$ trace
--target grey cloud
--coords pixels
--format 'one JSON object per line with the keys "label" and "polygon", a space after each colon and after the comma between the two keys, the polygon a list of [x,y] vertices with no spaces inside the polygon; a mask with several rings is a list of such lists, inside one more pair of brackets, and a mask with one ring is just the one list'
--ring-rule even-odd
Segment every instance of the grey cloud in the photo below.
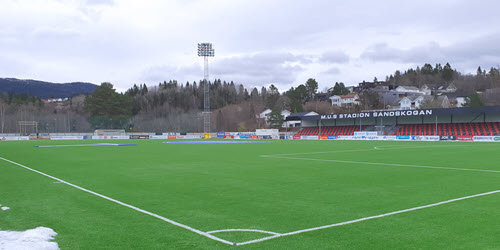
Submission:
{"label": "grey cloud", "polygon": [[197,64],[191,64],[193,65],[177,67],[166,65],[148,67],[142,71],[140,79],[148,83],[156,83],[176,79],[174,80],[189,81],[197,80],[203,78],[203,69]]}
{"label": "grey cloud", "polygon": [[365,50],[361,56],[361,58],[368,59],[372,61],[385,61],[405,63],[445,62],[453,62],[458,64],[471,62],[475,64],[480,64],[492,57],[500,60],[500,34],[494,34],[458,43],[448,46],[442,46],[436,42],[432,42],[425,45],[408,49],[400,49],[391,47],[385,43],[373,45],[373,46]]}
{"label": "grey cloud", "polygon": [[[304,70],[302,63],[308,64],[311,60],[302,55],[294,55],[290,53],[257,53],[259,54],[228,57],[215,60],[209,64],[210,79],[219,78],[225,80],[229,80],[248,85],[266,85],[270,83],[281,84],[291,83],[296,79],[297,75]],[[177,79],[181,81],[197,81],[203,77],[203,70],[201,66],[197,64],[179,67],[169,66],[161,66],[149,67],[142,72],[142,79],[149,82],[153,83],[171,79]]]}
{"label": "grey cloud", "polygon": [[71,38],[77,36],[79,36],[81,33],[76,30],[72,29],[63,28],[45,27],[41,27],[31,32],[31,35],[35,38],[39,38],[43,39],[45,38],[52,39]]}
{"label": "grey cloud", "polygon": [[213,67],[213,72],[218,75],[226,79],[234,79],[243,83],[254,84],[283,83],[289,83],[294,81],[298,74],[304,70],[302,64],[310,63],[310,60],[303,56],[297,56],[290,53],[259,53],[254,55],[238,56],[222,59],[216,62]]}
{"label": "grey cloud", "polygon": [[409,49],[400,49],[392,47],[384,43],[374,45],[367,49],[362,53],[361,58],[366,59],[373,61],[388,61],[404,63],[413,63],[428,62],[439,61],[444,58],[442,54],[442,48],[438,44],[434,43],[430,43],[424,46],[416,47]]}
{"label": "grey cloud", "polygon": [[112,5],[114,4],[114,0],[85,0],[85,3],[88,5]]}
{"label": "grey cloud", "polygon": [[321,62],[328,63],[345,63],[349,62],[350,58],[345,52],[341,51],[329,51],[324,53],[319,57],[319,61]]}
{"label": "grey cloud", "polygon": [[[499,1],[485,0],[479,4],[473,1],[457,0],[434,1],[426,0],[404,4],[396,0],[378,1],[356,1],[322,0],[299,1],[275,0],[208,1],[194,0],[146,1],[81,0],[77,1],[29,1],[4,0],[0,9],[0,55],[18,59],[19,63],[0,68],[0,75],[17,76],[18,72],[30,71],[32,75],[54,79],[72,78],[76,81],[110,80],[128,88],[131,82],[146,81],[156,82],[171,79],[192,81],[202,78],[202,68],[199,64],[183,66],[178,65],[198,62],[193,56],[196,42],[209,40],[216,45],[216,57],[210,65],[211,76],[253,84],[304,82],[309,77],[325,77],[325,82],[331,79],[361,81],[414,63],[433,62],[460,62],[465,67],[469,64],[498,66],[500,37],[493,23],[500,23]],[[341,51],[362,51],[366,48],[359,59],[353,54],[348,55]],[[341,70],[330,68],[323,73],[319,70],[343,63]],[[468,37],[478,37],[465,42],[457,42]],[[47,69],[38,65],[51,65]],[[412,43],[408,49],[408,40]]]}
{"label": "grey cloud", "polygon": [[337,75],[341,73],[340,69],[336,67],[332,67],[328,69],[320,73],[323,73],[321,74],[332,75]]}

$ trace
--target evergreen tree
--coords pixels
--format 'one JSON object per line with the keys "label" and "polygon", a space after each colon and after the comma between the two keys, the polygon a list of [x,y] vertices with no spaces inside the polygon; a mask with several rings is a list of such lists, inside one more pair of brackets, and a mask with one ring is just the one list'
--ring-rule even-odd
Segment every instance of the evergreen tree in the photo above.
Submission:
{"label": "evergreen tree", "polygon": [[480,77],[483,76],[483,72],[480,66],[479,66],[476,72],[476,76]]}
{"label": "evergreen tree", "polygon": [[268,120],[269,123],[271,128],[273,128],[277,129],[281,128],[284,122],[283,116],[281,114],[281,110],[277,108],[274,108],[270,114]]}
{"label": "evergreen tree", "polygon": [[334,95],[347,95],[349,92],[347,88],[345,86],[343,82],[336,82],[332,90],[331,89],[331,94]]}
{"label": "evergreen tree", "polygon": [[467,101],[466,102],[464,106],[471,107],[479,107],[484,106],[484,104],[479,95],[480,94],[475,93],[470,96],[469,96]]}
{"label": "evergreen tree", "polygon": [[277,87],[272,84],[271,84],[269,88],[268,97],[266,101],[266,106],[270,108],[273,108],[278,100],[280,96],[279,89],[278,91]]}
{"label": "evergreen tree", "polygon": [[132,101],[131,97],[127,95],[123,95],[116,92],[111,83],[103,83],[95,89],[93,93],[85,98],[85,110],[89,112],[90,114],[95,116],[106,115],[132,115]]}
{"label": "evergreen tree", "polygon": [[311,78],[310,78],[306,81],[305,85],[307,92],[307,96],[309,101],[314,100],[316,93],[316,92],[318,88],[318,83],[315,79]]}
{"label": "evergreen tree", "polygon": [[450,82],[453,78],[454,74],[454,70],[452,69],[450,64],[448,62],[443,68],[442,72],[441,73],[442,78],[447,82]]}

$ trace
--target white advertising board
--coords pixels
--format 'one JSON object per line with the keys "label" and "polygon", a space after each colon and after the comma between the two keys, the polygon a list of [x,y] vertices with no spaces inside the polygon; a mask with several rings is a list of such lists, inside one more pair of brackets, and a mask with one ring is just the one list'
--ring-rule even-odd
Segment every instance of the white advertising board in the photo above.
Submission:
{"label": "white advertising board", "polygon": [[376,131],[372,131],[366,132],[356,131],[358,132],[354,132],[354,136],[378,136],[378,133]]}
{"label": "white advertising board", "polygon": [[320,138],[317,136],[301,136],[301,139],[306,140],[317,140]]}
{"label": "white advertising board", "polygon": [[24,141],[29,140],[29,137],[27,136],[2,136],[4,137],[0,137],[0,141]]}
{"label": "white advertising board", "polygon": [[495,141],[495,136],[474,136],[473,139],[473,141],[475,141],[490,142]]}
{"label": "white advertising board", "polygon": [[150,134],[149,139],[168,139],[168,135],[151,135]]}
{"label": "white advertising board", "polygon": [[98,139],[102,140],[107,139],[130,139],[130,137],[128,136],[92,136],[92,139]]}
{"label": "white advertising board", "polygon": [[414,137],[416,141],[439,141],[440,139],[440,137],[438,136],[416,136]]}
{"label": "white advertising board", "polygon": [[279,130],[277,129],[257,129],[255,134],[259,136],[270,135],[277,135],[279,134]]}
{"label": "white advertising board", "polygon": [[82,140],[84,139],[83,136],[50,136],[50,140]]}

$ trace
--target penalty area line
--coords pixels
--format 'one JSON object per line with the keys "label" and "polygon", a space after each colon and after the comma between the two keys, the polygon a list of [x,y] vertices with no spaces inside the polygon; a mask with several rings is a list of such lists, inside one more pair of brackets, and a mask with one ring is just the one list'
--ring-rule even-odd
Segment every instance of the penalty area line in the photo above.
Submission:
{"label": "penalty area line", "polygon": [[117,200],[84,188],[68,182],[58,178],[42,172],[28,167],[19,163],[12,161],[2,157],[0,159],[28,170],[39,174],[47,177],[75,188],[107,200],[128,208],[132,209],[141,213],[154,217],[171,224],[188,230],[211,239],[217,241],[230,245],[235,245],[235,243],[217,237],[210,234],[175,221],[145,210],[139,208]]}
{"label": "penalty area line", "polygon": [[256,243],[276,238],[298,234],[313,231],[329,228],[341,226],[355,223],[384,217],[394,215],[400,214],[413,211],[434,207],[450,203],[464,200],[473,198],[495,194],[500,193],[500,190],[497,190],[489,192],[483,193],[462,197],[448,200],[431,204],[416,207],[397,211],[390,212],[373,216],[366,217],[348,221],[333,224],[317,227],[299,230],[270,236],[254,240],[244,242],[236,243],[237,246],[249,244]]}

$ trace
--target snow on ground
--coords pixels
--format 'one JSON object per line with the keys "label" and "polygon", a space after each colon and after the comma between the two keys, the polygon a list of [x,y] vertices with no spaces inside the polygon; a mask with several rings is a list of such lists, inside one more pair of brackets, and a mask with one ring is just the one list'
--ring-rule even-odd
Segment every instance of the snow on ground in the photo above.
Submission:
{"label": "snow on ground", "polygon": [[27,249],[50,250],[58,250],[59,248],[57,242],[51,242],[57,234],[54,230],[44,227],[37,227],[37,228],[24,231],[0,231],[0,250],[23,250]]}

